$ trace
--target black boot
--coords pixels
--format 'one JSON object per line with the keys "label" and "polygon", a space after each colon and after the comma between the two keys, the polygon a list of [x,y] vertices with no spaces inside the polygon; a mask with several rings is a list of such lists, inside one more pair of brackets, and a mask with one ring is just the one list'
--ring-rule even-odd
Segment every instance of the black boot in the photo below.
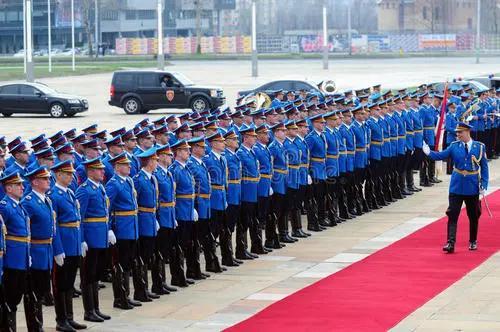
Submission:
{"label": "black boot", "polygon": [[133,306],[136,307],[142,306],[141,302],[139,301],[133,300],[135,299],[130,298],[130,276],[131,272],[129,269],[128,271],[124,271],[124,285],[126,298],[128,303]]}
{"label": "black boot", "polygon": [[154,255],[151,273],[152,277],[152,285],[151,292],[152,292],[159,295],[165,295],[171,293],[163,287],[164,281],[162,277],[162,268],[164,267],[164,263],[162,258],[159,252],[158,252]]}
{"label": "black boot", "polygon": [[88,328],[85,324],[81,324],[75,321],[74,322],[73,309],[73,295],[72,291],[69,291],[65,293],[65,305],[67,320],[70,326],[77,330],[84,329]]}
{"label": "black boot", "polygon": [[105,320],[107,320],[111,319],[111,317],[101,312],[99,308],[99,294],[98,296],[99,289],[98,282],[94,282],[96,283],[92,284],[93,298],[94,304],[94,308],[96,315],[100,317]]}
{"label": "black boot", "polygon": [[16,311],[14,311],[6,310],[5,316],[5,324],[6,330],[4,330],[10,332],[12,331],[16,331]]}
{"label": "black boot", "polygon": [[161,297],[157,294],[149,291],[149,287],[148,270],[148,266],[147,264],[143,264],[141,272],[142,272],[143,280],[145,281],[146,287],[146,294],[148,298],[153,299],[158,299]]}
{"label": "black boot", "polygon": [[134,297],[133,295],[134,300],[142,302],[149,302],[153,301],[147,296],[147,285],[144,279],[143,274],[143,267],[144,263],[139,256],[134,262],[133,266],[132,273],[134,288]]}
{"label": "black boot", "polygon": [[169,261],[169,266],[171,277],[171,285],[184,288],[185,287],[189,287],[185,276],[184,267],[184,256],[181,247],[177,245],[171,248]]}
{"label": "black boot", "polygon": [[158,254],[162,262],[161,266],[159,267],[160,269],[160,275],[162,282],[162,287],[168,292],[176,292],[177,290],[177,288],[173,287],[168,285],[166,279],[166,263],[170,262],[169,261],[169,257],[164,257],[159,251]]}
{"label": "black boot", "polygon": [[406,173],[403,173],[399,174],[399,186],[401,189],[401,193],[406,196],[413,195],[413,192],[412,192],[408,190],[406,185],[405,184],[406,177]]}
{"label": "black boot", "polygon": [[114,300],[113,303],[113,307],[125,310],[133,309],[133,306],[128,302],[126,294],[126,290],[124,284],[125,283],[123,274],[123,270],[120,264],[114,266],[112,273],[112,284]]}
{"label": "black boot", "polygon": [[222,265],[229,266],[239,266],[240,264],[234,260],[233,253],[232,241],[231,240],[232,238],[230,230],[224,227],[221,230],[220,238],[221,256],[221,261]]}
{"label": "black boot", "polygon": [[69,323],[67,319],[66,306],[66,292],[57,292],[54,297],[54,302],[56,317],[56,331],[71,332],[77,331]]}
{"label": "black boot", "polygon": [[93,284],[89,284],[85,285],[81,285],[82,294],[82,298],[84,309],[84,320],[94,322],[104,322],[104,319],[97,315],[95,311],[94,301],[93,288]]}
{"label": "black boot", "polygon": [[44,320],[40,321],[40,316],[39,311],[41,311],[41,301],[38,300],[34,293],[30,292],[30,294],[24,294],[23,298],[25,313],[27,327],[28,331],[43,331],[43,321]]}
{"label": "black boot", "polygon": [[46,293],[44,293],[41,299],[41,303],[45,306],[53,306],[54,304],[54,298],[51,291],[50,286],[49,289]]}
{"label": "black boot", "polygon": [[207,246],[203,248],[204,250],[206,267],[205,270],[209,272],[218,273],[224,272],[225,268],[223,269],[220,264],[219,260],[216,253],[216,241],[211,232],[208,236]]}

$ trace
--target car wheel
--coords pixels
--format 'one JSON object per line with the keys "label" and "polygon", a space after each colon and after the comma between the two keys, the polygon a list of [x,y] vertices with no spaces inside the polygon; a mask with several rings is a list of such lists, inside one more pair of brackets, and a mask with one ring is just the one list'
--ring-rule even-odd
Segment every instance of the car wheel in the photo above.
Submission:
{"label": "car wheel", "polygon": [[50,107],[49,112],[51,116],[51,117],[58,118],[63,117],[65,112],[64,110],[64,106],[62,104],[58,103],[53,103]]}
{"label": "car wheel", "polygon": [[133,97],[129,97],[131,98],[128,98],[124,101],[123,106],[124,111],[128,114],[140,114],[141,112],[142,107],[140,102],[137,98]]}
{"label": "car wheel", "polygon": [[191,102],[191,108],[193,111],[200,112],[205,110],[209,108],[210,106],[208,101],[205,97],[199,96],[197,97],[195,97]]}
{"label": "car wheel", "polygon": [[4,112],[1,114],[5,117],[9,117],[12,116],[12,113],[8,112]]}

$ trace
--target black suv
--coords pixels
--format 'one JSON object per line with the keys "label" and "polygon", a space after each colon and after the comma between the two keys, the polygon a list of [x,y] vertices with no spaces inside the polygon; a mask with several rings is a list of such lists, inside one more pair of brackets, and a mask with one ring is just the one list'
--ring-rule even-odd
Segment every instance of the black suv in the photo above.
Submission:
{"label": "black suv", "polygon": [[3,116],[8,117],[15,113],[34,114],[49,114],[53,117],[58,118],[65,116],[71,117],[78,113],[87,111],[89,106],[87,100],[82,97],[61,93],[41,83],[24,83],[20,84],[9,84],[0,86],[0,112]]}
{"label": "black suv", "polygon": [[225,104],[225,98],[221,88],[214,87],[200,86],[195,84],[181,73],[160,71],[117,71],[113,75],[110,91],[110,96],[109,105],[123,108],[127,114],[145,114],[150,110],[157,109],[172,108],[181,109],[190,108],[195,111],[201,111],[218,107]]}

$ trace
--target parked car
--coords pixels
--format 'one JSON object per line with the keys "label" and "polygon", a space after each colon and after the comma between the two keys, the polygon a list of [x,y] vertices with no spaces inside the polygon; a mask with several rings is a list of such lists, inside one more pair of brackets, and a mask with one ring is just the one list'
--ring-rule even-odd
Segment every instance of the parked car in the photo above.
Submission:
{"label": "parked car", "polygon": [[[488,87],[481,83],[477,81],[473,80],[457,80],[452,82],[448,82],[448,88],[460,88],[465,86],[468,84],[472,87],[473,91],[476,91],[484,89],[488,89]],[[429,84],[433,87],[433,89],[439,92],[443,92],[445,84],[447,83],[444,82],[437,82]]]}
{"label": "parked car", "polygon": [[[326,95],[332,93],[335,88],[333,81],[323,81],[317,84],[315,82],[304,80],[279,80],[275,81],[269,82],[250,90],[245,90],[239,91],[237,97],[242,97],[255,94],[259,92],[262,92],[266,94],[272,99],[275,97],[275,91],[281,90],[288,91],[292,91],[297,92],[301,90],[306,90],[312,94],[318,95],[322,98]],[[328,92],[323,91],[325,87],[323,83],[329,84],[329,87],[326,88]]]}
{"label": "parked car", "polygon": [[489,88],[493,88],[497,89],[500,88],[500,77],[496,77],[493,75],[488,75],[490,76],[485,76],[469,78],[466,78],[466,80],[473,80],[478,82],[488,87]]}
{"label": "parked car", "polygon": [[110,96],[109,105],[123,108],[127,114],[144,114],[154,109],[162,109],[171,108],[184,109],[189,108],[195,111],[200,111],[217,107],[224,105],[226,100],[221,88],[210,86],[203,86],[197,85],[181,73],[175,72],[157,71],[134,71],[118,71],[113,74],[110,90]]}
{"label": "parked car", "polygon": [[8,117],[15,113],[34,114],[49,114],[56,119],[65,116],[71,117],[78,113],[87,111],[89,107],[87,99],[77,96],[61,93],[41,83],[24,83],[20,84],[9,84],[0,86],[0,112],[4,117]]}

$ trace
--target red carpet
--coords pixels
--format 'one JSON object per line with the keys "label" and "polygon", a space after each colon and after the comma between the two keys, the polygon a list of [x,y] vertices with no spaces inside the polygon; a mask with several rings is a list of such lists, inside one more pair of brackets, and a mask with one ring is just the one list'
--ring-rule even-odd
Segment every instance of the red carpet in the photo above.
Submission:
{"label": "red carpet", "polygon": [[500,190],[487,196],[494,218],[489,218],[483,202],[483,214],[480,220],[479,231],[478,250],[473,252],[468,251],[468,221],[466,213],[463,209],[459,222],[456,249],[455,254],[447,255],[440,250],[445,241],[446,225],[446,216],[431,224],[333,275],[325,278],[271,305],[252,317],[226,330],[227,331],[319,331],[386,331],[396,325],[407,316],[440,293],[493,255],[500,247]]}

